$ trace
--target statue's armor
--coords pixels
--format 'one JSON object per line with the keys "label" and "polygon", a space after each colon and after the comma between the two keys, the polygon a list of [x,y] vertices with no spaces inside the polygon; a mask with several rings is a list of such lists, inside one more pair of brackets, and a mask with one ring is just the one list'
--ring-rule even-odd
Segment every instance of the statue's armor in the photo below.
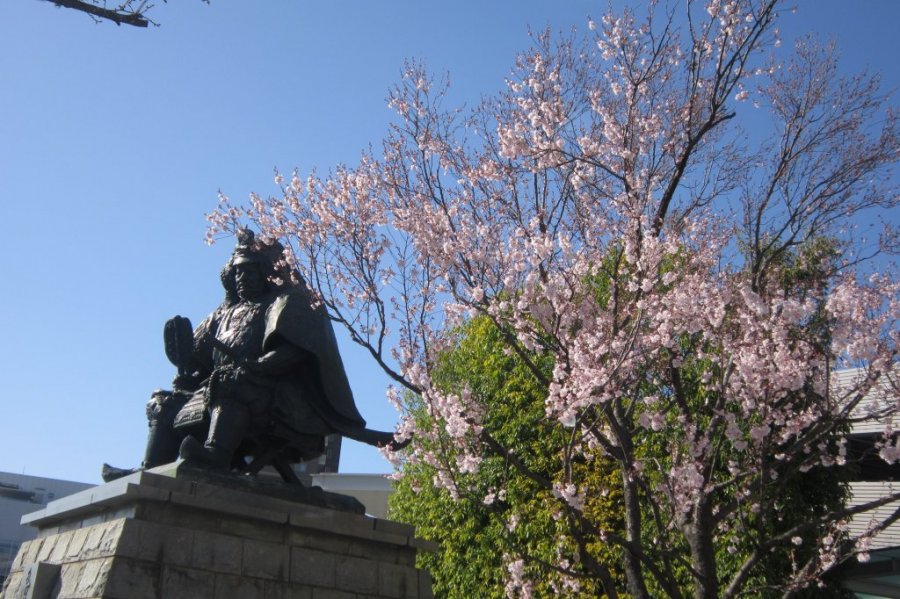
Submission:
{"label": "statue's armor", "polygon": [[[266,324],[266,317],[270,302],[241,302],[235,305],[219,309],[208,319],[210,323],[208,332],[202,330],[204,324],[200,325],[200,335],[211,334],[233,351],[232,356],[227,356],[221,351],[214,348],[212,352],[213,362],[217,367],[226,364],[233,364],[236,360],[251,360],[260,357],[262,353],[262,345]],[[200,344],[205,344],[205,339],[201,336],[198,340]]]}
{"label": "statue's armor", "polygon": [[[226,468],[233,465],[232,457],[260,456],[250,467],[277,453],[276,467],[285,479],[295,478],[285,464],[315,457],[324,451],[324,437],[337,434],[378,446],[394,443],[392,433],[370,430],[356,407],[327,311],[314,301],[302,279],[282,285],[269,284],[275,279],[288,280],[289,272],[274,277],[282,246],[275,244],[258,244],[250,232],[239,236],[239,244],[221,276],[226,293],[225,301],[192,331],[188,319],[177,316],[166,323],[164,334],[166,354],[178,369],[174,391],[155,391],[147,407],[150,430],[143,467],[150,467],[175,460],[179,456],[213,468]],[[106,466],[104,478],[121,476],[130,471]],[[260,281],[253,276],[268,277],[263,287],[254,286]],[[260,265],[256,272],[246,264]]]}
{"label": "statue's armor", "polygon": [[[251,437],[270,429],[274,421],[296,434],[302,446],[309,446],[312,437],[320,438],[335,432],[357,438],[365,429],[365,422],[357,410],[337,347],[332,326],[324,310],[312,308],[305,292],[294,288],[285,293],[269,296],[258,302],[243,302],[221,305],[194,330],[194,365],[203,382],[175,419],[175,427],[195,426],[209,409],[226,402],[233,402],[249,410]],[[253,361],[285,344],[298,348],[308,357],[289,372],[278,375],[255,375],[245,370],[237,375],[234,368],[243,361]],[[227,352],[216,345],[213,338],[228,348]]]}

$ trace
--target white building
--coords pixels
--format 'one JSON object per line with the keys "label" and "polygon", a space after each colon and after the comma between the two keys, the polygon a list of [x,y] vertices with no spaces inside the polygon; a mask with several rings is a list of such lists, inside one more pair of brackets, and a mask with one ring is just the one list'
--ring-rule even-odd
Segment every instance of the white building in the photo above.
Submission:
{"label": "white building", "polygon": [[366,508],[366,514],[386,520],[388,508],[388,498],[394,491],[387,474],[356,474],[334,473],[319,473],[311,476],[311,485],[319,486],[325,491],[352,496],[361,502]]}
{"label": "white building", "polygon": [[[880,387],[866,396],[857,407],[854,414],[863,417],[876,416],[884,410],[890,415],[854,425],[851,432],[851,444],[855,445],[857,453],[862,452],[860,463],[860,480],[850,484],[851,506],[860,505],[889,495],[900,490],[900,465],[889,466],[879,459],[874,445],[882,436],[888,423],[895,432],[900,426],[900,419],[894,412],[897,399],[890,389],[889,382],[883,379]],[[874,536],[870,542],[871,555],[868,561],[844,568],[841,577],[844,586],[853,591],[861,599],[900,598],[900,522],[896,522]],[[850,534],[854,536],[864,534],[874,522],[883,521],[900,508],[900,502],[894,502],[852,518],[849,524]],[[838,387],[852,385],[857,378],[866,375],[861,368],[836,372],[834,382]]]}

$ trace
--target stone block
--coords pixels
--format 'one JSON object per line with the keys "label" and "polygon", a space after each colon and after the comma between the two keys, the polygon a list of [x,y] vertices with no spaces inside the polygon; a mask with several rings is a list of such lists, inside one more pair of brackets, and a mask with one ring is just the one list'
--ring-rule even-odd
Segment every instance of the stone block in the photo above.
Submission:
{"label": "stone block", "polygon": [[68,532],[70,536],[63,561],[71,561],[77,559],[82,555],[83,549],[89,533],[89,529],[82,529],[84,528]]}
{"label": "stone block", "polygon": [[242,541],[237,537],[197,530],[194,534],[193,548],[191,554],[191,567],[225,573],[235,573],[241,571],[242,555]]}
{"label": "stone block", "polygon": [[60,574],[61,584],[59,599],[70,599],[78,597],[76,590],[81,579],[86,562],[75,562],[73,563],[67,563],[62,565]]}
{"label": "stone block", "polygon": [[336,562],[336,587],[341,590],[351,591],[357,593],[375,594],[378,590],[378,563],[373,560],[351,557],[339,557]]}
{"label": "stone block", "polygon": [[376,560],[382,562],[411,566],[415,565],[415,561],[416,551],[407,546],[398,546],[390,544],[371,542],[361,540],[353,543],[348,552],[352,556]]}
{"label": "stone block", "polygon": [[214,599],[215,589],[215,577],[213,573],[191,568],[180,568],[172,566],[163,566],[161,597],[168,599]]}
{"label": "stone block", "polygon": [[209,528],[212,519],[210,514],[199,509],[192,509],[176,505],[172,503],[149,503],[141,505],[135,517],[146,522],[151,522],[184,528],[193,529]]}
{"label": "stone block", "polygon": [[95,510],[91,513],[83,518],[80,523],[81,528],[133,517],[135,508],[134,506],[118,506],[110,509],[100,508],[100,511]]}
{"label": "stone block", "polygon": [[[112,558],[106,558],[92,559],[85,562],[81,562],[81,568],[74,586],[73,594],[71,595],[72,599],[82,599],[102,596],[112,564]],[[64,595],[61,589],[61,596],[65,596]]]}
{"label": "stone block", "polygon": [[41,530],[42,536],[49,536],[58,534],[60,531],[60,526],[49,526]]}
{"label": "stone block", "polygon": [[350,556],[380,561],[396,562],[396,548],[392,546],[388,546],[364,540],[352,541],[347,552]]}
{"label": "stone block", "polygon": [[314,588],[312,591],[312,599],[358,599],[356,594],[334,589]]}
{"label": "stone block", "polygon": [[220,574],[216,576],[215,587],[215,599],[264,599],[265,588],[264,581],[245,577]]}
{"label": "stone block", "polygon": [[44,540],[39,538],[24,543],[21,545],[19,550],[11,565],[10,572],[17,572],[23,570],[23,564],[31,563],[34,562]]}
{"label": "stone block", "polygon": [[159,568],[156,564],[130,559],[120,558],[114,560],[108,575],[106,584],[104,588],[103,597],[119,599],[158,599],[159,595]]}
{"label": "stone block", "polygon": [[295,527],[353,536],[363,535],[369,537],[374,531],[374,519],[365,516],[316,508],[309,506],[298,505],[291,508],[289,519],[289,524]]}
{"label": "stone block", "polygon": [[285,544],[287,515],[284,513],[284,520],[277,523],[269,521],[254,520],[242,518],[219,518],[216,528],[210,529],[214,532],[229,534],[247,539],[280,544]]}
{"label": "stone block", "polygon": [[402,599],[410,598],[414,599],[419,596],[419,586],[418,573],[416,568],[399,565],[383,563],[379,565],[379,593],[381,596]]}
{"label": "stone block", "polygon": [[137,526],[139,539],[138,550],[134,556],[140,559],[152,561],[162,564],[185,565],[189,563],[193,547],[193,532],[179,527],[163,525],[153,522],[134,521],[130,523]]}
{"label": "stone block", "polygon": [[397,559],[396,563],[400,565],[409,566],[414,567],[416,563],[416,557],[417,553],[415,549],[409,548],[404,548],[402,549],[398,549],[397,554]]}
{"label": "stone block", "polygon": [[97,514],[93,514],[89,516],[82,519],[80,525],[83,527],[89,527],[93,526],[100,525],[108,521],[107,515],[102,513]]}
{"label": "stone block", "polygon": [[73,536],[73,533],[63,533],[54,536],[55,541],[52,552],[51,551],[47,561],[55,564],[59,564],[64,560],[67,553],[68,546]]}
{"label": "stone block", "polygon": [[300,503],[297,503],[286,506],[286,510],[290,513],[293,519],[298,520],[307,520],[315,522],[329,522],[333,521],[336,515],[333,511],[317,506]]}
{"label": "stone block", "polygon": [[285,581],[289,580],[290,560],[290,549],[287,545],[251,540],[243,540],[242,575],[252,577]]}
{"label": "stone block", "polygon": [[429,572],[425,570],[418,570],[418,581],[419,599],[433,599],[433,583]]}
{"label": "stone block", "polygon": [[[37,562],[48,561],[49,557],[56,547],[56,543],[58,540],[58,535],[54,535],[44,538],[39,550],[35,554],[33,561]],[[27,566],[27,564],[23,564],[23,568]]]}
{"label": "stone block", "polygon": [[76,520],[69,521],[63,522],[57,527],[59,532],[66,532],[78,530],[81,528],[81,521]]}
{"label": "stone block", "polygon": [[382,544],[390,544],[401,548],[409,546],[411,539],[409,536],[371,530],[367,535],[360,535],[364,538],[370,539]]}
{"label": "stone block", "polygon": [[313,590],[309,587],[289,583],[265,580],[264,583],[264,599],[311,599]]}
{"label": "stone block", "polygon": [[413,537],[415,533],[415,527],[411,525],[378,518],[379,519],[374,519],[374,528],[376,531],[405,536],[409,537]]}
{"label": "stone block", "polygon": [[352,539],[344,536],[330,535],[317,531],[291,528],[288,532],[286,541],[288,545],[323,551],[338,554],[346,554],[350,552],[350,548],[353,543]]}
{"label": "stone block", "polygon": [[25,573],[22,571],[18,571],[14,572],[11,572],[7,577],[2,588],[3,597],[6,599],[16,599],[24,594]]}
{"label": "stone block", "polygon": [[288,516],[283,512],[263,508],[252,505],[231,502],[215,496],[202,496],[173,493],[171,497],[172,504],[188,506],[219,513],[257,520],[267,521],[279,524],[285,524]]}
{"label": "stone block", "polygon": [[[91,558],[101,556],[104,545],[104,538],[109,527],[107,524],[102,523],[96,525],[84,528],[86,532],[86,537],[83,544],[81,558]],[[45,542],[52,540],[49,537]]]}
{"label": "stone block", "polygon": [[112,555],[116,555],[128,557],[136,557],[141,550],[140,540],[139,536],[140,530],[140,523],[130,520],[123,520],[107,523],[108,528],[105,534],[114,537],[110,543],[112,550]]}
{"label": "stone block", "polygon": [[309,533],[320,532],[326,532],[329,536],[340,535],[357,539],[362,539],[404,547],[410,545],[411,539],[407,535],[395,534],[385,531],[375,531],[375,519],[363,516],[336,512],[329,518],[319,519],[298,515],[292,512],[290,516],[289,524],[295,528]]}
{"label": "stone block", "polygon": [[336,559],[333,554],[296,547],[291,547],[291,554],[290,576],[291,582],[318,587],[334,587],[336,579]]}

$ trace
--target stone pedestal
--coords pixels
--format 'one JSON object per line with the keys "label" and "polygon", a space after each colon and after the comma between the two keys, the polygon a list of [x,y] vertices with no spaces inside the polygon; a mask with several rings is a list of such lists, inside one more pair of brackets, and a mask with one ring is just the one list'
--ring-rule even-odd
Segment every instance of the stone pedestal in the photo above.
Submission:
{"label": "stone pedestal", "polygon": [[25,517],[22,522],[39,528],[39,537],[22,545],[0,598],[7,599],[73,599],[77,598],[166,599],[312,599],[431,598],[430,575],[414,567],[416,552],[425,545],[414,538],[411,526],[291,500],[283,495],[233,483],[225,485],[170,467],[140,473],[52,502],[43,510]]}

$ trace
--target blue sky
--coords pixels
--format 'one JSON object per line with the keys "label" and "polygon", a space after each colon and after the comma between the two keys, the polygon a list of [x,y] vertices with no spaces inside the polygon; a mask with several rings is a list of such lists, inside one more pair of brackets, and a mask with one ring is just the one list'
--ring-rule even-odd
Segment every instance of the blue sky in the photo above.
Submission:
{"label": "blue sky", "polygon": [[[95,23],[82,14],[38,0],[0,1],[0,204],[3,214],[0,331],[0,470],[98,483],[101,462],[135,466],[142,457],[146,428],[144,405],[154,387],[167,387],[175,371],[162,352],[163,321],[178,313],[197,323],[222,300],[218,274],[231,249],[230,239],[206,248],[204,214],[214,209],[218,189],[239,201],[250,192],[273,193],[272,168],[326,171],[338,162],[352,163],[367,144],[379,142],[392,116],[385,101],[389,87],[398,80],[404,58],[424,59],[434,72],[450,72],[454,98],[470,103],[501,87],[516,52],[528,46],[528,27],[567,30],[603,13],[606,0],[382,1],[225,0],[160,2],[152,14],[163,26],[146,30]],[[900,23],[900,2],[889,0],[799,0],[797,14],[785,14],[781,27],[787,39],[810,30],[838,40],[847,72],[867,67],[882,73],[887,89],[900,87],[897,28]],[[383,394],[386,380],[361,351],[342,336],[341,347],[360,410],[372,427],[390,429],[397,419]],[[345,441],[342,472],[388,472],[391,468],[374,449]]]}

